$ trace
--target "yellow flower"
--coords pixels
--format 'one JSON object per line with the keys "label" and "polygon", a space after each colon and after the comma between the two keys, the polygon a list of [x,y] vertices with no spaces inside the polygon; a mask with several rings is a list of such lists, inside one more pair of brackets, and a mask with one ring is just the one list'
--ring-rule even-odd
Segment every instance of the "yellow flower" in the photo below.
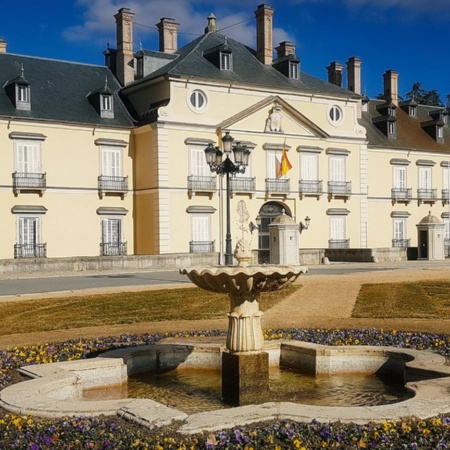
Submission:
{"label": "yellow flower", "polygon": [[293,443],[295,447],[295,448],[300,449],[302,442],[301,440],[300,442],[297,438]]}
{"label": "yellow flower", "polygon": [[426,428],[421,432],[425,435],[427,435],[431,433],[432,432],[428,429]]}

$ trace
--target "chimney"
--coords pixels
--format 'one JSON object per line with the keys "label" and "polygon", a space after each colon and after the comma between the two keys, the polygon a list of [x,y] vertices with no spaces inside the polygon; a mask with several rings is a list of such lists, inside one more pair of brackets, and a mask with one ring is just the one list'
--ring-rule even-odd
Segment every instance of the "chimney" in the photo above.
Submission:
{"label": "chimney", "polygon": [[350,57],[346,64],[347,66],[348,90],[349,90],[357,94],[361,95],[361,65],[362,61],[357,57]]}
{"label": "chimney", "polygon": [[283,41],[275,50],[277,51],[277,57],[278,59],[292,55],[295,55],[295,47],[292,43],[292,42],[287,41]]}
{"label": "chimney", "polygon": [[331,62],[329,66],[327,67],[326,68],[328,72],[328,82],[340,87],[342,87],[342,75],[343,67],[340,63],[336,62]]}
{"label": "chimney", "polygon": [[179,24],[180,23],[176,23],[174,19],[170,18],[162,17],[157,25],[159,32],[159,51],[167,53],[175,53],[177,50],[177,36]]}
{"label": "chimney", "polygon": [[129,8],[121,8],[115,16],[116,22],[117,44],[117,70],[116,77],[122,85],[126,85],[134,81],[134,74],[133,33],[133,19],[134,15]]}
{"label": "chimney", "polygon": [[7,49],[7,41],[4,40],[4,38],[0,37],[0,53],[6,53]]}
{"label": "chimney", "polygon": [[274,11],[269,4],[261,4],[255,12],[256,21],[257,45],[257,57],[264,65],[271,65],[273,61],[273,51],[272,28],[272,18]]}
{"label": "chimney", "polygon": [[398,107],[398,73],[393,70],[388,70],[383,74],[384,82],[384,93],[383,97],[388,103],[392,103]]}
{"label": "chimney", "polygon": [[205,34],[207,34],[211,32],[217,32],[219,29],[216,23],[216,18],[214,14],[212,13],[208,16],[207,21],[208,19],[208,24],[206,28],[205,26],[204,33]]}

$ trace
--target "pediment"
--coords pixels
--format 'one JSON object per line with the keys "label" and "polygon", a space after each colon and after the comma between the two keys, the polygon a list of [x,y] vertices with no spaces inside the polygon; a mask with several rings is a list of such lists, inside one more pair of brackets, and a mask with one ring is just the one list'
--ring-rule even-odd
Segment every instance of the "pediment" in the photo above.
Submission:
{"label": "pediment", "polygon": [[287,102],[278,96],[270,96],[265,99],[241,111],[225,120],[218,125],[218,129],[224,130],[231,127],[235,130],[240,130],[248,132],[274,134],[285,134],[309,137],[314,137],[327,138],[328,134]]}

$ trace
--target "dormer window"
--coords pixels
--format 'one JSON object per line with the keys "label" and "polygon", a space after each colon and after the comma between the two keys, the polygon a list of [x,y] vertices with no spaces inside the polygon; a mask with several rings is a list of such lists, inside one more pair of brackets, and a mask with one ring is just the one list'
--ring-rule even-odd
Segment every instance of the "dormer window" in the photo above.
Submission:
{"label": "dormer window", "polygon": [[137,67],[136,71],[138,72],[136,74],[138,78],[142,78],[144,75],[144,62],[143,57],[138,57],[140,58],[136,58],[136,63]]}
{"label": "dormer window", "polygon": [[20,102],[28,103],[29,101],[29,87],[26,85],[16,85],[17,97],[17,101]]}
{"label": "dormer window", "polygon": [[220,52],[220,70],[230,71],[231,69],[231,53]]}
{"label": "dormer window", "polygon": [[289,78],[298,80],[299,78],[299,63],[296,61],[290,61],[289,66]]}
{"label": "dormer window", "polygon": [[444,134],[443,131],[443,126],[437,126],[437,134],[436,138],[437,142],[442,143],[443,143]]}
{"label": "dormer window", "polygon": [[394,120],[388,120],[388,139],[396,139],[396,121]]}
{"label": "dormer window", "polygon": [[110,94],[101,94],[101,107],[102,111],[112,111],[113,107],[113,102],[112,95]]}
{"label": "dormer window", "polygon": [[409,116],[411,117],[415,117],[416,115],[417,106],[410,105],[409,108]]}

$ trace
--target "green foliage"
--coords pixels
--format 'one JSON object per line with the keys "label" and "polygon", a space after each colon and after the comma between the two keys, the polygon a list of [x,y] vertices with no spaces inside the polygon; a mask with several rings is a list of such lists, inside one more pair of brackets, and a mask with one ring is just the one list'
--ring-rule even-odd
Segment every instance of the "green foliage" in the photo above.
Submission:
{"label": "green foliage", "polygon": [[418,104],[432,106],[443,107],[444,105],[440,98],[439,93],[435,90],[426,90],[422,88],[422,82],[414,82],[410,91],[405,94],[405,98],[416,101]]}

